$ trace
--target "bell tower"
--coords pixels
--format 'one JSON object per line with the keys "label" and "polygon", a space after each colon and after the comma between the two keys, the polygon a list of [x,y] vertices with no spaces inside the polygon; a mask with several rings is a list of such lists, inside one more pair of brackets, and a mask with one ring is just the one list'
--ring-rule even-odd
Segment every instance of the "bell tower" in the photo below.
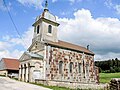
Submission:
{"label": "bell tower", "polygon": [[57,42],[58,41],[57,34],[58,29],[57,28],[59,25],[59,23],[57,23],[56,18],[54,15],[49,12],[48,8],[48,4],[47,0],[45,2],[45,7],[43,13],[39,16],[37,17],[35,23],[33,24],[34,28],[34,34],[32,42],[39,41],[37,42],[48,41]]}

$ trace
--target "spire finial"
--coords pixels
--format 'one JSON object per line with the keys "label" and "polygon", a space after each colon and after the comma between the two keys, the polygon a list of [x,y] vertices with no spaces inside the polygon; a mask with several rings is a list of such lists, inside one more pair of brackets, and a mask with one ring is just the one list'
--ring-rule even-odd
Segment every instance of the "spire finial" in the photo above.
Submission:
{"label": "spire finial", "polygon": [[45,2],[45,6],[44,11],[47,10],[48,12],[48,1],[46,0]]}

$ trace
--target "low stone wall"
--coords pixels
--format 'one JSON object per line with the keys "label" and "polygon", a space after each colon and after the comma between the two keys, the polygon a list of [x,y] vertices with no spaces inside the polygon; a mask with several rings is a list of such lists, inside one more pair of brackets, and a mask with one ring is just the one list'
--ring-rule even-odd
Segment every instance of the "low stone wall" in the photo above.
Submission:
{"label": "low stone wall", "polygon": [[113,78],[110,82],[110,90],[120,90],[120,78]]}
{"label": "low stone wall", "polygon": [[81,83],[77,83],[73,82],[75,83],[68,82],[64,82],[52,81],[37,81],[37,83],[40,83],[46,85],[52,86],[56,86],[65,87],[73,89],[85,89],[98,90],[102,90],[100,89],[104,90],[108,90],[108,84],[94,84],[96,83],[92,84],[93,83],[87,84]]}

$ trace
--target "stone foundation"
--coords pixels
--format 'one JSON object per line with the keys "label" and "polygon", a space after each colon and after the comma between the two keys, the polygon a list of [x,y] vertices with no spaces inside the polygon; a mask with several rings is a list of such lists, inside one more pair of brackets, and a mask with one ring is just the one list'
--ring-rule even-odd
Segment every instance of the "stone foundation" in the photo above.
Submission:
{"label": "stone foundation", "polygon": [[90,84],[85,83],[81,83],[69,82],[65,82],[51,81],[46,81],[42,80],[44,81],[36,81],[36,83],[40,84],[38,83],[50,86],[55,86],[64,87],[72,89],[85,89],[98,90],[108,90],[108,86],[109,88],[108,84],[102,84],[88,83]]}

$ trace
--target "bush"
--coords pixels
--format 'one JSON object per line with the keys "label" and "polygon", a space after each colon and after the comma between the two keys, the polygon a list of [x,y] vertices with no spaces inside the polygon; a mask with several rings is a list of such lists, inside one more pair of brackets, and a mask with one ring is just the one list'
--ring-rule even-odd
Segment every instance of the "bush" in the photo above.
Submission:
{"label": "bush", "polygon": [[103,71],[101,72],[103,73],[110,73],[110,70],[105,70]]}

